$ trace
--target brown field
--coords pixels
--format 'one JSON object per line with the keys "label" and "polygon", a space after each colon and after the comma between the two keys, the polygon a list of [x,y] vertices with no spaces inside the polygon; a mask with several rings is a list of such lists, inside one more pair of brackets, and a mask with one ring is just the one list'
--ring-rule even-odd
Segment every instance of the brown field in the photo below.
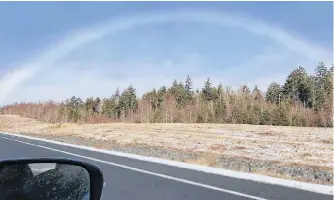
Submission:
{"label": "brown field", "polygon": [[[115,142],[120,145],[139,145],[158,146],[189,152],[201,152],[240,157],[271,161],[277,161],[281,163],[292,163],[300,165],[313,166],[329,169],[333,167],[333,128],[325,128],[293,127],[263,126],[232,124],[132,124],[124,123],[102,124],[73,124],[67,123],[51,124],[40,122],[35,120],[12,115],[0,115],[0,131],[4,131],[14,133],[27,133],[47,135],[47,134],[61,136],[71,136],[88,139],[95,139],[107,142]],[[200,162],[200,164],[210,164],[204,162]]]}

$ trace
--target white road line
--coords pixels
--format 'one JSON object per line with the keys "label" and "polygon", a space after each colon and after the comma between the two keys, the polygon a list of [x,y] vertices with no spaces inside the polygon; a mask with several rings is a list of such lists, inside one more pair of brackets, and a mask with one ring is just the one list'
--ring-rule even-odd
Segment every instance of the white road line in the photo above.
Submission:
{"label": "white road line", "polygon": [[40,141],[54,144],[64,146],[81,149],[104,154],[132,159],[149,162],[166,165],[174,167],[197,171],[223,176],[244,180],[249,180],[262,183],[276,185],[298,189],[318,193],[328,195],[333,195],[334,186],[316,184],[297,181],[279,178],[256,174],[237,171],[220,168],[216,168],[181,162],[168,160],[154,157],[143,156],[139,155],[121,152],[100,149],[87,146],[71,144],[57,141],[17,134],[8,133],[4,132],[0,132],[0,134],[12,136],[19,138],[23,138],[36,141]]}
{"label": "white road line", "polygon": [[134,171],[146,174],[152,175],[163,178],[180,182],[197,186],[213,190],[231,194],[257,200],[267,200],[267,199],[250,195],[245,194],[230,190],[220,188],[209,185],[199,183],[187,180],[174,177],[149,171],[136,168],[123,165],[98,159],[81,155],[72,153],[65,151],[60,150],[51,148],[45,146],[33,144],[26,142],[21,141],[19,140],[11,139],[0,136],[0,138],[25,144],[50,150],[53,151],[62,153],[78,157],[83,158],[102,163]]}

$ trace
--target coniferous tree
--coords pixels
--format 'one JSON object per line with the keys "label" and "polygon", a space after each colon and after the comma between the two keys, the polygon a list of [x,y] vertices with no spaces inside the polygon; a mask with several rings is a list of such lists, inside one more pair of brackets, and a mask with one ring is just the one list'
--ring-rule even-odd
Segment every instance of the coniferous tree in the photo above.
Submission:
{"label": "coniferous tree", "polygon": [[212,101],[214,98],[212,83],[211,83],[209,78],[208,77],[204,84],[204,88],[202,88],[202,90],[201,94],[204,101]]}
{"label": "coniferous tree", "polygon": [[192,82],[190,76],[188,75],[185,82],[185,89],[186,99],[187,103],[191,102],[193,97],[194,92],[193,91],[192,86]]}
{"label": "coniferous tree", "polygon": [[67,121],[74,122],[99,122],[106,121],[139,122],[186,122],[191,123],[196,122],[205,123],[209,122],[216,123],[237,123],[302,126],[320,126],[333,127],[333,65],[328,69],[323,62],[320,62],[312,75],[308,75],[303,67],[299,67],[291,72],[287,77],[282,87],[274,82],[269,85],[264,97],[257,85],[252,91],[245,85],[241,87],[237,91],[227,87],[223,88],[221,82],[217,87],[213,87],[209,77],[205,82],[203,88],[193,93],[192,79],[188,75],[184,83],[174,80],[169,88],[163,86],[158,89],[154,88],[137,99],[136,90],[131,85],[120,94],[119,87],[112,96],[101,101],[99,97],[95,98],[87,98],[84,103],[80,98],[74,96],[62,103],[48,102],[35,104],[31,103],[18,103],[0,108],[1,113],[15,114],[33,118],[47,122]]}
{"label": "coniferous tree", "polygon": [[266,101],[271,102],[269,103],[274,103],[279,104],[281,100],[282,94],[281,86],[277,83],[274,82],[270,84],[266,93]]}

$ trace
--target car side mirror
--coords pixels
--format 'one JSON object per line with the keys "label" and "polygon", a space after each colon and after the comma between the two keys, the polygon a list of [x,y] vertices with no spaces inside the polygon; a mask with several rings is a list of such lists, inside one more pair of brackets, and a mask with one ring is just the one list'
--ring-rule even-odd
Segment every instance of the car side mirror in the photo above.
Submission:
{"label": "car side mirror", "polygon": [[85,162],[66,159],[42,158],[35,159],[24,159],[0,161],[0,200],[46,200],[100,200],[104,183],[102,171],[96,166]]}

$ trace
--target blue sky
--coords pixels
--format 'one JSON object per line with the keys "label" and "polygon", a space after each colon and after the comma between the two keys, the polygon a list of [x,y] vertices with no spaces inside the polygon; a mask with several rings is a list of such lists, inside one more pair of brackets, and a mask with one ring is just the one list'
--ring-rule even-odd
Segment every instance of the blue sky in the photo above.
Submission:
{"label": "blue sky", "polygon": [[73,95],[85,97],[92,96],[109,97],[117,86],[124,88],[130,84],[136,86],[139,95],[151,88],[170,84],[173,79],[183,80],[188,74],[192,76],[195,88],[200,88],[207,77],[211,77],[214,84],[221,82],[227,86],[237,87],[244,83],[253,87],[258,84],[264,91],[270,82],[275,81],[282,83],[289,72],[299,65],[303,65],[311,73],[318,61],[323,60],[328,64],[332,64],[333,40],[333,2],[327,2],[0,2],[0,104],[10,103],[14,101],[61,100]]}

